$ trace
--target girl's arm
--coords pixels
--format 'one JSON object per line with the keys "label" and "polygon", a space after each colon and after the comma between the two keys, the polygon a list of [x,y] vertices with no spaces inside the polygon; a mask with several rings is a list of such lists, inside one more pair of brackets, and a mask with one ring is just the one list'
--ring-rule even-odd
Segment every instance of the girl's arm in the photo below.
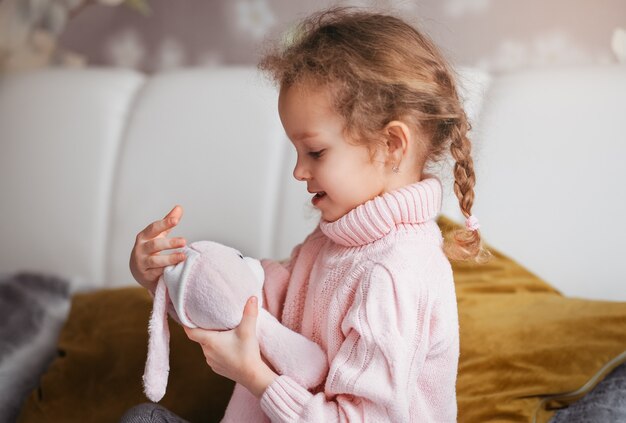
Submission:
{"label": "girl's arm", "polygon": [[263,296],[263,307],[280,321],[282,318],[282,311],[286,296],[287,289],[293,265],[299,254],[302,244],[298,244],[292,251],[291,255],[289,260],[283,263],[268,259],[260,260],[265,273],[265,279],[262,292]]}
{"label": "girl's arm", "polygon": [[[368,278],[362,282],[342,323],[342,328],[346,336],[337,354],[331,363],[324,392],[313,394],[285,375],[276,377],[261,396],[261,407],[273,422],[296,422],[307,416],[307,421],[341,422],[376,421],[456,421],[456,401],[455,386],[458,361],[458,324],[453,317],[436,318],[440,308],[445,311],[456,310],[456,299],[453,307],[439,307],[433,286],[444,283],[452,284],[452,273],[440,275],[441,281],[429,280],[396,281],[384,266],[376,265]],[[409,416],[410,403],[419,407],[417,415]]]}
{"label": "girl's arm", "polygon": [[290,257],[287,261],[282,262],[266,259],[261,260],[261,264],[265,272],[265,280],[263,288],[263,307],[267,310],[280,321],[282,321],[282,312],[286,297],[287,289],[290,277],[303,245],[307,244],[308,242],[323,236],[318,225],[305,239],[304,241],[293,248]]}

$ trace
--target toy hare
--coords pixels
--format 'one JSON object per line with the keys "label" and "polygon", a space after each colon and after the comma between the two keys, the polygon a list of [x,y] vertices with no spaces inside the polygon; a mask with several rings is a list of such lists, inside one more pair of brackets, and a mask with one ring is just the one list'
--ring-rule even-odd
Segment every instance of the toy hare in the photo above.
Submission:
{"label": "toy hare", "polygon": [[[149,337],[148,354],[143,378],[145,395],[153,402],[158,402],[165,394],[169,370],[169,342],[168,311],[176,321],[191,328],[197,327],[214,330],[228,330],[237,326],[240,322],[247,298],[254,295],[259,299],[259,312],[257,320],[257,335],[261,352],[279,373],[288,375],[307,388],[315,387],[322,382],[328,370],[328,364],[322,349],[314,342],[282,325],[275,317],[262,307],[264,272],[259,261],[248,257],[243,257],[239,251],[215,242],[207,241],[197,241],[184,248],[186,259],[176,265],[166,267],[157,284],[149,327]],[[302,358],[306,356],[306,365],[302,365]]]}

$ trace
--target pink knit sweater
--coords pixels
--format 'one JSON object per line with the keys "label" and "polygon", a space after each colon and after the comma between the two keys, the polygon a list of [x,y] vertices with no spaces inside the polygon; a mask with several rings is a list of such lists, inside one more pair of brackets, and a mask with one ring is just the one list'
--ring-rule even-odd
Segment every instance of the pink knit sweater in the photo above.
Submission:
{"label": "pink knit sweater", "polygon": [[[439,180],[429,175],[426,179],[375,198],[359,206],[334,222],[321,221],[317,228],[293,250],[289,263],[285,266],[269,260],[262,261],[266,274],[263,303],[284,325],[318,343],[327,354],[329,372],[324,383],[309,391],[284,374],[279,376],[266,390],[259,400],[240,385],[236,386],[223,421],[322,422],[456,422],[457,409],[455,388],[459,354],[458,313],[451,265],[442,250],[442,236],[435,219],[441,208],[442,188]],[[308,365],[304,356],[302,366]]]}

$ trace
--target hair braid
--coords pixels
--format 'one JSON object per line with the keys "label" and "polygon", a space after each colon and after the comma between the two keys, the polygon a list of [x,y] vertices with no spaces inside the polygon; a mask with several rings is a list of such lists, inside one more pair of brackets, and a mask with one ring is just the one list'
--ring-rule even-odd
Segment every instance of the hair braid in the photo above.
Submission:
{"label": "hair braid", "polygon": [[454,191],[459,200],[462,212],[468,218],[471,214],[471,208],[473,204],[474,196],[473,188],[475,185],[475,176],[473,166],[473,161],[471,157],[471,142],[464,135],[458,124],[452,131],[452,141],[450,147],[451,153],[456,162],[453,170],[455,179],[454,186]]}
{"label": "hair braid", "polygon": [[[455,161],[454,170],[454,192],[458,199],[462,213],[468,219],[471,215],[471,210],[474,200],[475,176],[471,154],[471,143],[466,134],[472,128],[462,112],[463,118],[452,128],[450,150]],[[446,254],[450,259],[461,260],[473,259],[478,263],[486,263],[492,255],[482,244],[481,234],[478,230],[473,231],[463,228],[452,231],[444,247]]]}

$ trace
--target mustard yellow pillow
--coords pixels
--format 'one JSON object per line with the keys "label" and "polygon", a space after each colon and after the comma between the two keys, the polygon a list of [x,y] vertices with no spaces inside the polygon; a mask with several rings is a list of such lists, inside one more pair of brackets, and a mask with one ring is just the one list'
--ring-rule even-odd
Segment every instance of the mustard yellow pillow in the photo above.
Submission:
{"label": "mustard yellow pillow", "polygon": [[[147,291],[141,287],[110,289],[75,295],[72,301],[71,310],[58,342],[58,355],[41,379],[39,387],[32,392],[23,405],[18,422],[117,422],[127,409],[147,400],[142,389],[142,378],[147,352],[147,327],[152,300]],[[233,382],[214,373],[206,363],[200,347],[188,339],[180,326],[170,319],[171,340],[170,347],[170,371],[167,392],[160,403],[187,420],[194,422],[217,422],[221,419],[234,386]]]}
{"label": "mustard yellow pillow", "polygon": [[[588,392],[619,364],[626,362],[626,303],[569,298],[500,252],[487,245],[494,256],[489,264],[479,265],[462,262],[452,262],[459,310],[460,340],[460,356],[457,386],[458,422],[496,422],[531,421],[546,422],[555,414],[555,409],[570,404]],[[441,215],[438,222],[444,234],[460,226]]]}

